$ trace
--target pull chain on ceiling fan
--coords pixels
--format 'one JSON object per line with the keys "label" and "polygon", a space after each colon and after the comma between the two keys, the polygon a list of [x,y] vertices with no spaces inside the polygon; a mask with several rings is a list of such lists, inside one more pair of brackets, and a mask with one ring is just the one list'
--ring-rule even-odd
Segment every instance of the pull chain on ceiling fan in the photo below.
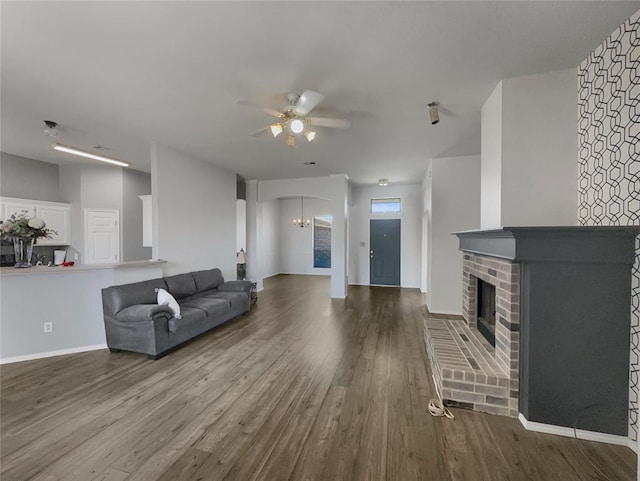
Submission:
{"label": "pull chain on ceiling fan", "polygon": [[294,148],[296,144],[296,136],[302,134],[310,142],[316,138],[316,131],[311,127],[340,128],[344,129],[350,127],[351,123],[349,120],[336,118],[308,117],[309,113],[318,106],[320,102],[324,99],[324,95],[312,90],[306,90],[300,95],[292,93],[287,95],[289,104],[281,111],[266,107],[262,107],[246,101],[241,101],[240,104],[253,106],[278,119],[275,123],[250,133],[251,136],[258,136],[269,129],[274,138],[286,130],[288,130],[287,139],[287,145]]}

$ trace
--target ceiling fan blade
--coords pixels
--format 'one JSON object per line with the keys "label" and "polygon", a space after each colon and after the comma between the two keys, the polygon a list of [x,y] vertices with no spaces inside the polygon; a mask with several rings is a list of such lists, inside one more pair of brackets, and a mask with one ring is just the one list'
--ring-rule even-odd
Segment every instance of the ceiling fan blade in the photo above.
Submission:
{"label": "ceiling fan blade", "polygon": [[311,90],[305,90],[300,96],[293,110],[293,112],[299,116],[306,116],[324,99],[323,95],[315,91]]}
{"label": "ceiling fan blade", "polygon": [[351,127],[351,121],[345,119],[329,118],[325,118],[315,117],[313,118],[307,118],[307,122],[309,125],[322,127],[337,128],[341,128],[343,129]]}
{"label": "ceiling fan blade", "polygon": [[241,100],[238,103],[238,104],[252,107],[260,110],[274,117],[278,118],[282,118],[283,116],[282,112],[267,107],[263,107],[255,104],[249,101]]}
{"label": "ceiling fan blade", "polygon": [[256,137],[265,132],[271,127],[268,126],[257,130],[250,133],[248,134],[251,136]]}

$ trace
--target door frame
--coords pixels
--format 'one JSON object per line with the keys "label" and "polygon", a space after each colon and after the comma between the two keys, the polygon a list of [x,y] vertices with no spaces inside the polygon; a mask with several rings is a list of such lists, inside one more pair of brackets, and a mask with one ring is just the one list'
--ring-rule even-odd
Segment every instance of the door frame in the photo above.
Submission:
{"label": "door frame", "polygon": [[[83,259],[82,263],[87,265],[89,246],[89,240],[90,236],[89,227],[88,216],[90,212],[101,213],[116,213],[116,234],[117,240],[116,244],[117,250],[116,254],[118,259],[113,263],[117,263],[121,262],[121,237],[120,227],[121,223],[120,214],[120,210],[116,209],[108,209],[84,208],[83,223],[84,246]],[[90,264],[96,264],[95,261]]]}

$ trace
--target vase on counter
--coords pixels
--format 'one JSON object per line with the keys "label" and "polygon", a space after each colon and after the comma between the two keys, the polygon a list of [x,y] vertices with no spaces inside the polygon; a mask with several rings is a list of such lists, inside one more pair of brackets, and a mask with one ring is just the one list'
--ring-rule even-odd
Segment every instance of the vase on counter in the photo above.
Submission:
{"label": "vase on counter", "polygon": [[33,252],[33,248],[35,240],[34,238],[14,238],[13,241],[14,246],[15,262],[14,268],[27,268],[32,267],[31,260]]}

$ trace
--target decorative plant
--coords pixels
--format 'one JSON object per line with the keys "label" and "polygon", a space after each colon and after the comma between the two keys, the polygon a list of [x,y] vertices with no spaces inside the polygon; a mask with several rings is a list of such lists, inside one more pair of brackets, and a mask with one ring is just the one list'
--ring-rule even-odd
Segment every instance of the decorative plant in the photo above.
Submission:
{"label": "decorative plant", "polygon": [[0,236],[3,240],[26,239],[51,238],[53,234],[58,234],[55,230],[46,228],[45,222],[41,219],[37,217],[28,217],[25,210],[24,213],[14,214],[8,219],[0,222]]}

